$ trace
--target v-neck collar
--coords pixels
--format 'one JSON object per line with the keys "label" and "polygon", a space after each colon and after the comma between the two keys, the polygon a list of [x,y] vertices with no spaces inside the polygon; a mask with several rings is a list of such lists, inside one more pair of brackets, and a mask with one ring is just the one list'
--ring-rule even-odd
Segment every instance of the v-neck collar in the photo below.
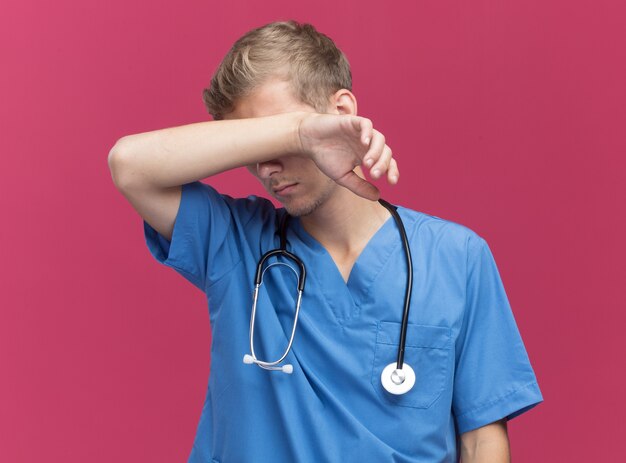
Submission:
{"label": "v-neck collar", "polygon": [[297,250],[309,270],[306,277],[314,280],[317,286],[316,290],[321,291],[338,321],[342,323],[360,314],[360,307],[371,298],[370,291],[374,290],[374,282],[390,257],[398,248],[401,243],[400,236],[393,217],[389,217],[372,236],[352,266],[347,283],[345,282],[337,265],[325,247],[304,229],[299,218],[295,217],[289,223],[300,240],[306,245],[303,250]]}

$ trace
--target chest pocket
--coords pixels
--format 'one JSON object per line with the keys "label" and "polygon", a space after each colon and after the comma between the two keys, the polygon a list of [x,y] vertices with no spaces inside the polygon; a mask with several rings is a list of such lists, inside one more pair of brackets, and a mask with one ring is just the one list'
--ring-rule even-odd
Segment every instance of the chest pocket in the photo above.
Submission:
{"label": "chest pocket", "polygon": [[395,395],[386,391],[381,384],[381,373],[388,364],[396,362],[401,323],[381,321],[378,325],[374,350],[374,357],[371,381],[372,386],[381,399],[391,405],[425,409],[430,407],[439,397],[445,389],[450,374],[451,338],[451,329],[447,327],[412,324],[408,323],[404,361],[412,367],[416,376],[416,382],[412,389],[403,395]]}

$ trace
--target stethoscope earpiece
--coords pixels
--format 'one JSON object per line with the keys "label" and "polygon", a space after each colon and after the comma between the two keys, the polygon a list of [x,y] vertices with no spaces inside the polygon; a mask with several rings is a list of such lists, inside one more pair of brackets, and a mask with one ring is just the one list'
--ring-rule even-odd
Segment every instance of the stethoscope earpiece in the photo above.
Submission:
{"label": "stethoscope earpiece", "polygon": [[276,366],[268,365],[268,362],[264,362],[257,360],[255,360],[253,356],[246,353],[243,358],[243,364],[251,364],[255,363],[261,367],[268,370],[278,371],[282,371],[284,373],[289,374],[293,374],[293,367],[291,364],[287,364],[280,366]]}

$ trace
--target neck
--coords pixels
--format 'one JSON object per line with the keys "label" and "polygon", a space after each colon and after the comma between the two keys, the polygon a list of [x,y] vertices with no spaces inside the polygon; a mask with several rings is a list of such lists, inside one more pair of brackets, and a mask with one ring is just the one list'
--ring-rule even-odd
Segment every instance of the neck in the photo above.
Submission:
{"label": "neck", "polygon": [[346,189],[338,186],[337,191],[312,213],[306,216],[300,217],[301,223],[304,229],[327,249],[347,254],[360,251],[369,240],[391,215],[387,209],[376,201],[372,201],[358,196]]}

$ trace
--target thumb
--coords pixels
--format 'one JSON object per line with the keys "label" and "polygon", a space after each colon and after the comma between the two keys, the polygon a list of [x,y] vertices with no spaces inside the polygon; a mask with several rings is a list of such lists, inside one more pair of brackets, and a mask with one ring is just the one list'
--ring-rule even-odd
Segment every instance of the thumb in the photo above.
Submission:
{"label": "thumb", "polygon": [[343,176],[335,180],[336,183],[348,189],[359,196],[376,202],[380,196],[380,192],[376,187],[359,176],[352,170]]}

